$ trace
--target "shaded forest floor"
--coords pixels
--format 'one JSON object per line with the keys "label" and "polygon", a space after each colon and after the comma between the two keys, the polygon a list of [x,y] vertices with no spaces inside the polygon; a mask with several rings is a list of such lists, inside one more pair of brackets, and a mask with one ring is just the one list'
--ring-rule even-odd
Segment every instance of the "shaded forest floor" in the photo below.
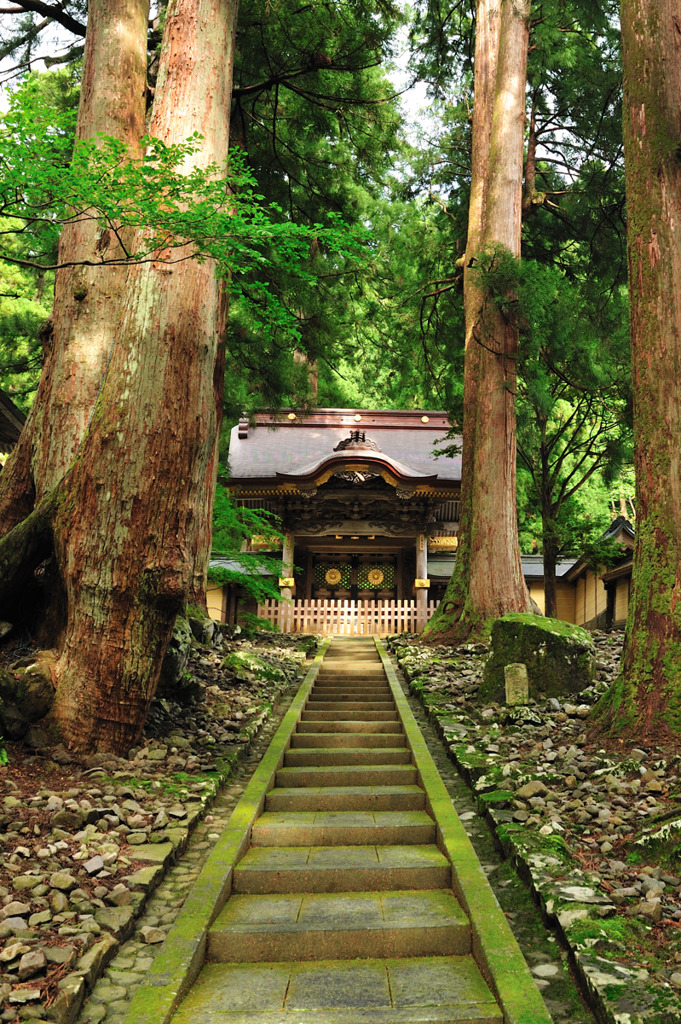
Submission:
{"label": "shaded forest floor", "polygon": [[[272,709],[281,693],[293,691],[307,664],[300,638],[260,634],[256,641],[221,638],[192,650],[188,683],[180,693],[155,699],[141,744],[124,758],[98,755],[78,760],[59,747],[32,752],[20,743],[8,743],[9,764],[0,773],[0,1022],[23,1019],[114,1024],[126,1008],[128,992],[140,982],[232,805],[219,810],[217,792],[225,780],[237,800],[244,756],[254,767],[270,739]],[[599,681],[583,693],[522,710],[478,703],[476,695],[486,651],[482,648],[419,647],[415,638],[397,637],[390,643],[413,692],[423,705],[500,846],[533,890],[547,922],[570,953],[574,968],[601,1018],[665,1023],[681,1019],[681,874],[674,822],[681,819],[681,755],[664,747],[605,752],[587,741],[589,710],[617,673],[620,648],[618,635],[597,635]],[[529,965],[549,1004],[556,982],[554,965],[538,958]],[[180,874],[165,896],[155,887],[168,871]],[[465,827],[477,827],[472,810],[463,816]],[[93,998],[80,1009],[85,994],[94,987]]]}
{"label": "shaded forest floor", "polygon": [[[77,759],[59,746],[32,751],[23,742],[5,742],[9,763],[0,770],[0,1021],[49,1020],[70,1024],[84,995],[133,929],[147,899],[169,867],[183,853],[193,829],[202,819],[212,836],[210,808],[222,783],[234,774],[282,694],[296,686],[307,665],[300,639],[264,635],[256,645],[246,638],[225,639],[218,634],[210,645],[194,645],[181,690],[154,699],[140,744],[123,758],[101,753]],[[175,906],[140,938],[150,952],[157,947],[180,906]],[[3,652],[7,661],[30,652],[8,648]]]}
{"label": "shaded forest floor", "polygon": [[[485,816],[496,841],[531,887],[548,923],[570,951],[573,964],[602,1018],[672,1022],[681,1017],[681,750],[662,745],[605,750],[587,738],[591,709],[618,673],[622,641],[621,634],[595,634],[598,667],[596,684],[579,693],[520,708],[478,702],[477,692],[487,651],[483,645],[420,647],[416,638],[395,637],[390,644],[414,695],[418,697],[438,731],[451,758],[475,794],[478,811]],[[548,988],[552,980],[536,976],[539,988]]]}

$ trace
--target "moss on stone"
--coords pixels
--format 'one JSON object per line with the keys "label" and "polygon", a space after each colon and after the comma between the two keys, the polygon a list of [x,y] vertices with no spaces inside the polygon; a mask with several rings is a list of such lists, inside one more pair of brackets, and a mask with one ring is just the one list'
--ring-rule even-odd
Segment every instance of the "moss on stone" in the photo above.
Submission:
{"label": "moss on stone", "polygon": [[635,946],[641,939],[646,930],[645,926],[634,918],[629,919],[620,915],[609,918],[597,918],[588,917],[576,920],[569,926],[568,931],[571,944],[584,948],[602,948],[611,944],[629,949]]}
{"label": "moss on stone", "polygon": [[627,855],[627,860],[632,863],[648,863],[653,862],[677,872],[681,861],[681,816],[652,827],[648,826],[636,841],[630,845]]}
{"label": "moss on stone", "polygon": [[255,677],[275,681],[285,681],[284,673],[261,657],[250,651],[235,651],[226,656],[221,665],[223,669],[230,671],[239,679],[249,680]]}
{"label": "moss on stone", "polygon": [[506,665],[519,662],[527,665],[530,696],[536,699],[579,692],[591,684],[595,675],[595,650],[590,636],[583,628],[559,620],[525,613],[517,613],[505,616],[495,621],[491,633],[491,655],[486,665],[479,692],[480,700],[504,702],[505,696],[504,669]]}

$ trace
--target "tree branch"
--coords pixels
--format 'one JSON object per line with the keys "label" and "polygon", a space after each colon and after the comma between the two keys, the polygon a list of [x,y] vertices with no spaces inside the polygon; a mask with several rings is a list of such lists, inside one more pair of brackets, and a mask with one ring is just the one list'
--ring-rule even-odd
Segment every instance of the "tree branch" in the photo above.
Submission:
{"label": "tree branch", "polygon": [[76,35],[84,37],[86,33],[86,26],[76,20],[63,10],[61,4],[52,5],[41,0],[20,0],[14,8],[0,8],[0,14],[4,13],[13,15],[29,12],[40,14],[44,17],[54,20],[68,30]]}

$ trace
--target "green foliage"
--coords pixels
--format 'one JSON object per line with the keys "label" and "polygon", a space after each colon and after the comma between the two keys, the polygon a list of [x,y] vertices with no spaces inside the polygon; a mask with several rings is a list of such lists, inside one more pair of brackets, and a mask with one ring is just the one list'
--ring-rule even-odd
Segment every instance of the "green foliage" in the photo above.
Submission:
{"label": "green foliage", "polygon": [[[371,227],[364,264],[335,257],[321,237],[310,240],[307,263],[313,279],[291,274],[283,263],[267,269],[269,286],[295,315],[299,332],[297,362],[282,337],[264,346],[250,307],[238,299],[231,306],[228,342],[228,404],[232,412],[285,403],[304,408],[314,401],[308,368],[319,377],[319,404],[342,405],[392,404],[395,399],[384,386],[390,373],[382,364],[388,328],[375,283],[384,272],[386,253],[374,212],[391,190],[391,171],[400,148],[400,113],[392,84],[383,71],[395,45],[395,29],[405,18],[401,5],[384,0],[341,2],[297,6],[275,1],[264,16],[261,0],[244,0],[240,5],[240,43],[235,62],[231,142],[241,148],[264,196],[280,207],[290,221],[307,227],[321,221],[330,210],[350,225]],[[245,280],[243,294],[250,294],[249,280]],[[393,338],[391,348],[401,343]]]}
{"label": "green foliage", "polygon": [[[38,76],[32,76],[13,95],[0,130],[0,213],[10,222],[0,233],[0,259],[40,270],[53,268],[58,235],[64,223],[95,218],[100,229],[115,232],[126,247],[126,255],[113,257],[114,262],[174,261],[188,259],[211,260],[233,294],[246,302],[264,349],[283,335],[290,343],[300,338],[298,320],[269,286],[268,277],[278,266],[312,287],[317,275],[308,258],[312,242],[323,247],[329,262],[360,259],[365,234],[358,229],[351,232],[333,212],[316,223],[294,224],[275,202],[266,203],[239,150],[234,152],[227,167],[196,167],[202,139],[196,134],[180,145],[167,146],[158,139],[142,139],[144,156],[134,158],[120,140],[100,135],[96,140],[74,141],[75,113],[71,108],[61,109],[47,99]],[[31,258],[15,254],[16,236],[30,240]]]}
{"label": "green foliage", "polygon": [[274,632],[278,632],[278,628],[276,624],[267,619],[259,617],[253,613],[245,613],[240,616],[242,628],[242,632],[247,636],[254,636],[258,631]]}
{"label": "green foliage", "polygon": [[[0,261],[0,388],[8,394],[20,409],[28,411],[40,372],[41,356],[40,331],[50,312],[49,304],[50,296],[44,281],[37,281],[33,273]],[[0,231],[8,222],[0,220]]]}
{"label": "green foliage", "polygon": [[231,492],[218,482],[215,500],[213,522],[213,553],[233,560],[237,567],[213,566],[209,569],[208,577],[210,581],[222,585],[239,584],[248,595],[261,602],[269,598],[278,599],[281,595],[275,582],[281,573],[281,559],[264,553],[241,551],[242,543],[257,534],[271,538],[273,549],[281,545],[283,537],[277,517],[263,510],[256,510],[239,507]]}
{"label": "green foliage", "polygon": [[532,260],[517,261],[507,252],[498,249],[478,255],[475,266],[494,303],[518,325],[521,339],[518,372],[517,437],[519,462],[518,497],[521,542],[526,549],[537,540],[550,562],[561,554],[580,554],[584,547],[594,543],[611,520],[608,486],[631,456],[629,351],[628,347],[626,297],[620,292],[613,294],[606,310],[596,307],[583,280]]}

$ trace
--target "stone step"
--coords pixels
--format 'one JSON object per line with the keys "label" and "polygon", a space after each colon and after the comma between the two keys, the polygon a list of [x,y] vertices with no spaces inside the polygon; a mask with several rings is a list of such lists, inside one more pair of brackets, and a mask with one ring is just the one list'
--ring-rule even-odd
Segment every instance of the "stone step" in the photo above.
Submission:
{"label": "stone step", "polygon": [[367,709],[357,710],[350,710],[342,707],[329,710],[320,710],[316,707],[312,707],[308,704],[300,717],[302,721],[387,721],[395,722],[399,721],[398,713],[394,710],[371,710]]}
{"label": "stone step", "polygon": [[357,689],[350,690],[344,688],[328,688],[320,690],[312,690],[309,700],[324,702],[358,703],[363,705],[367,703],[388,703],[394,707],[394,701],[391,694],[383,690],[374,690],[368,691]]}
{"label": "stone step", "polygon": [[418,785],[360,785],[342,786],[275,788],[266,795],[265,806],[266,811],[374,811],[422,810],[425,806],[425,793]]}
{"label": "stone step", "polygon": [[[286,767],[313,766],[350,765],[382,765],[411,764],[411,753],[406,746],[397,748],[373,748],[359,747],[337,748],[303,747],[291,748],[285,753],[284,762]],[[362,737],[356,737],[356,742],[360,742]]]}
{"label": "stone step", "polygon": [[252,826],[251,839],[253,846],[313,846],[430,844],[435,842],[436,832],[433,819],[424,811],[327,811],[271,812],[265,811]]}
{"label": "stone step", "polygon": [[354,657],[344,659],[330,658],[328,652],[322,665],[320,674],[326,675],[329,674],[346,674],[350,675],[367,674],[371,674],[380,675],[383,669],[379,658],[358,658]]}
{"label": "stone step", "polygon": [[207,960],[222,962],[291,961],[330,959],[351,959],[364,957],[439,956],[470,953],[471,947],[470,925],[452,892],[442,890],[361,892],[333,894],[321,893],[292,893],[257,895],[233,895],[208,933]]}
{"label": "stone step", "polygon": [[328,699],[311,696],[305,706],[306,710],[333,711],[341,710],[354,711],[392,711],[395,706],[393,701],[383,700],[360,701],[354,700],[337,700],[333,698]]}
{"label": "stone step", "polygon": [[349,679],[358,679],[362,680],[371,679],[385,682],[385,674],[379,661],[379,664],[371,663],[358,664],[354,669],[348,666],[334,665],[323,666],[317,677],[317,680],[333,679],[337,678],[342,680]]}
{"label": "stone step", "polygon": [[332,667],[322,668],[317,677],[317,682],[329,680],[336,681],[334,680],[342,681],[351,680],[365,682],[369,680],[385,683],[385,674],[380,664],[373,664],[361,666],[358,666],[356,670],[351,670],[346,666],[344,669],[337,665]]}
{"label": "stone step", "polygon": [[303,847],[251,847],[236,867],[233,878],[233,891],[239,893],[327,892],[444,889],[451,887],[451,869],[449,863],[434,845]]}
{"label": "stone step", "polygon": [[403,733],[392,732],[388,733],[346,732],[335,731],[331,732],[317,731],[313,732],[296,732],[291,736],[291,748],[337,748],[361,746],[365,748],[392,748],[407,744]]}
{"label": "stone step", "polygon": [[266,963],[262,964],[206,964],[187,998],[173,1017],[172,1024],[275,1024],[317,1024],[502,1024],[502,1014],[471,956],[454,956],[379,960]]}
{"label": "stone step", "polygon": [[332,672],[322,673],[319,674],[315,683],[317,687],[346,685],[353,686],[386,687],[386,682],[385,675],[380,668],[373,672],[349,673]]}
{"label": "stone step", "polygon": [[386,733],[398,735],[402,735],[402,727],[398,720],[366,720],[362,719],[352,720],[339,719],[335,717],[331,720],[301,720],[297,727],[297,733],[343,733],[347,732],[369,734],[377,734]]}
{"label": "stone step", "polygon": [[414,765],[377,765],[373,766],[350,764],[345,766],[338,766],[284,767],[276,772],[276,785],[284,787],[370,785],[414,785],[417,781],[417,773]]}
{"label": "stone step", "polygon": [[343,682],[336,679],[334,682],[321,683],[317,683],[312,691],[315,694],[323,694],[325,695],[338,692],[351,693],[357,694],[360,698],[375,694],[383,695],[387,698],[392,696],[390,690],[385,684],[365,682]]}

